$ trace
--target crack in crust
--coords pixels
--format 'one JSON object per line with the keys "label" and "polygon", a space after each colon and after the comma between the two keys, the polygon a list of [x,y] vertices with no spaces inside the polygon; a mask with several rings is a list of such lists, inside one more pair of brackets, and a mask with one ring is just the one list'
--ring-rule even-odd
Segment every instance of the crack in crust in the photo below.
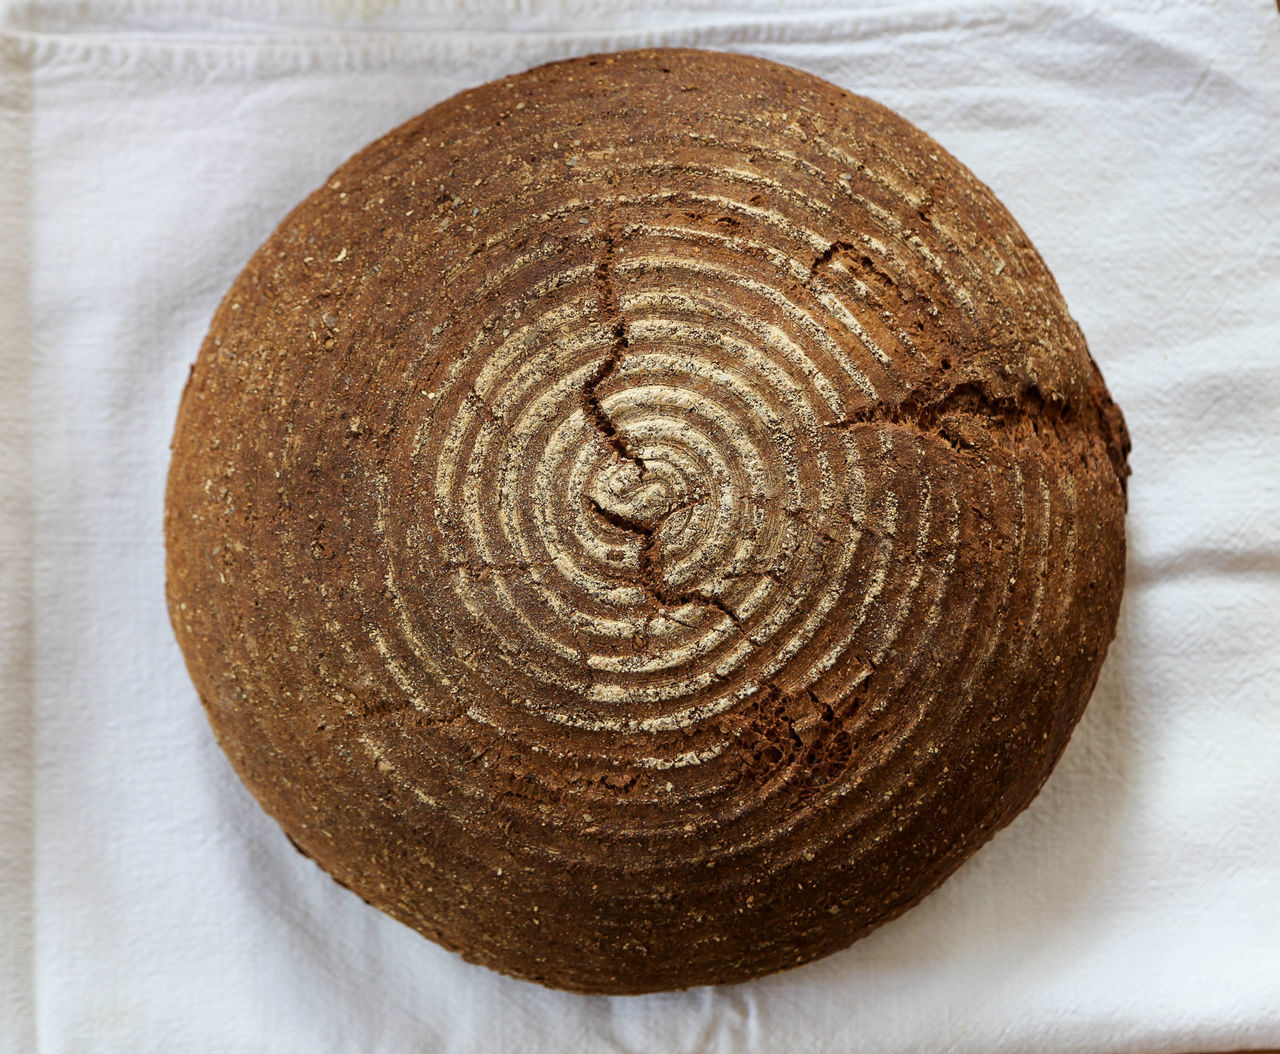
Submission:
{"label": "crack in crust", "polygon": [[[1006,433],[1027,425],[1038,438],[1075,443],[1093,433],[1070,426],[1078,413],[1074,405],[1057,393],[1046,394],[1034,383],[1025,385],[1010,394],[998,395],[982,382],[967,381],[952,386],[939,393],[919,391],[896,403],[879,403],[823,425],[827,429],[844,430],[866,425],[889,424],[908,425],[925,434],[936,434],[956,450],[970,449],[973,444],[953,426],[952,419],[959,417],[977,418]],[[1122,490],[1127,490],[1129,439],[1114,404],[1093,394],[1087,411],[1096,417],[1104,435],[1107,454]]]}
{"label": "crack in crust", "polygon": [[[616,284],[614,236],[605,233],[600,239],[605,251],[594,269],[602,312],[613,338],[612,351],[587,380],[583,388],[583,406],[587,417],[620,460],[636,465],[641,484],[649,477],[649,468],[603,407],[598,391],[599,387],[619,366],[630,347],[628,322],[620,307]],[[746,636],[740,616],[721,597],[701,590],[676,591],[669,588],[662,573],[659,551],[659,531],[671,516],[698,503],[693,500],[672,506],[662,513],[655,523],[649,524],[606,508],[593,498],[588,498],[594,510],[610,524],[642,539],[638,557],[639,585],[651,598],[656,608],[677,608],[694,603],[715,609],[729,619],[737,631]],[[663,615],[677,622],[668,612]]]}
{"label": "crack in crust", "polygon": [[595,269],[599,300],[613,340],[611,352],[587,380],[583,388],[583,407],[587,417],[620,459],[633,463],[644,477],[647,467],[618,429],[602,405],[598,393],[599,386],[616,370],[629,349],[628,323],[619,308],[614,269],[614,241],[611,235],[601,237],[605,250]]}
{"label": "crack in crust", "polygon": [[1014,395],[998,396],[981,382],[968,381],[949,387],[938,395],[919,390],[897,403],[878,403],[855,412],[844,418],[824,423],[824,428],[846,429],[865,424],[896,423],[911,424],[923,431],[941,431],[953,446],[968,445],[945,434],[945,418],[954,414],[983,418],[996,425],[1006,426],[1028,421],[1039,435],[1042,425],[1057,435],[1057,425],[1070,419],[1074,409],[1065,399],[1052,393],[1047,398],[1035,384],[1025,386]]}

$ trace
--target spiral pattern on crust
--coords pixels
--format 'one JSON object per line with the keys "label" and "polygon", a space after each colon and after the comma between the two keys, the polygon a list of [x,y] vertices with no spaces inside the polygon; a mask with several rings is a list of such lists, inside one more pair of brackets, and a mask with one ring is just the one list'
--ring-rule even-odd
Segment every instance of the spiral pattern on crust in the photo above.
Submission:
{"label": "spiral pattern on crust", "polygon": [[166,511],[170,614],[213,726],[239,773],[299,848],[372,903],[475,961],[545,983],[587,991],[642,991],[748,978],[833,951],[914,903],[1027,804],[1050,771],[1087,699],[1114,628],[1123,576],[1124,426],[1041,259],[991,193],[931,139],[885,109],[793,70],[738,56],[657,50],[591,57],[541,68],[458,95],[363,150],[283,223],[227,294],[196,365],[180,411]]}

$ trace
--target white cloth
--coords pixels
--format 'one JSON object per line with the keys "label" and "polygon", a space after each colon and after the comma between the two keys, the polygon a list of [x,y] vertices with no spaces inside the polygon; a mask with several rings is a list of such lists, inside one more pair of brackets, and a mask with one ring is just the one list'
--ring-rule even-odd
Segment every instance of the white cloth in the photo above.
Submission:
{"label": "white cloth", "polygon": [[[1199,0],[853,3],[691,0],[402,0],[62,2],[8,5],[0,47],[0,674],[0,1049],[51,1054],[522,1052],[1171,1052],[1280,1045],[1280,13],[1272,0],[1217,4]],[[163,600],[162,502],[170,432],[184,377],[222,292],[279,219],[354,150],[440,98],[484,80],[569,54],[663,43],[741,50],[804,68],[892,106],[936,137],[997,191],[1049,262],[1133,431],[1129,582],[1118,634],[1091,706],[1058,769],[1034,805],[922,905],[841,955],[743,986],[639,998],[590,998],[549,991],[474,968],[364,905],[296,853],[247,794],[214,744],[170,633]]]}

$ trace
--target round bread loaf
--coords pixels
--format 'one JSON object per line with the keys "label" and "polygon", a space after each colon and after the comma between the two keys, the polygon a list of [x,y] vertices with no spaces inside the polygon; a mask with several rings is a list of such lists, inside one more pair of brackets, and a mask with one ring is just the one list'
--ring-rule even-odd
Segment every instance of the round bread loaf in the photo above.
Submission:
{"label": "round bread loaf", "polygon": [[920,900],[1032,799],[1061,753],[1093,687],[1116,623],[1124,569],[1126,429],[1043,261],[992,193],[933,140],[885,108],[800,72],[746,56],[658,49],[557,62],[459,94],[365,148],[287,217],[238,278],[217,313],[181,401],[167,496],[168,601],[175,632],[218,739],[245,783],[301,851],[370,903],[471,961],[544,984],[587,992],[632,993],[743,980],[830,954]]}

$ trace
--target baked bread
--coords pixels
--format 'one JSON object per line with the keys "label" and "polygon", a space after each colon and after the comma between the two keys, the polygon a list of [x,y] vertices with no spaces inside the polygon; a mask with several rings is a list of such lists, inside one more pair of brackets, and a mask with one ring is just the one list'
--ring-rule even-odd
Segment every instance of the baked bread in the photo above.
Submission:
{"label": "baked bread", "polygon": [[365,148],[287,217],[235,282],[215,316],[181,401],[166,499],[168,600],[175,633],[218,739],[245,783],[301,851],[370,903],[473,962],[548,985],[586,992],[632,993],[744,980],[830,954],[920,900],[1033,798],[1069,739],[1113,636],[1122,589],[1127,438],[1123,423],[1043,261],[992,193],[933,140],[885,108],[800,72],[746,56],[659,49],[573,59],[487,84],[449,99]]}

